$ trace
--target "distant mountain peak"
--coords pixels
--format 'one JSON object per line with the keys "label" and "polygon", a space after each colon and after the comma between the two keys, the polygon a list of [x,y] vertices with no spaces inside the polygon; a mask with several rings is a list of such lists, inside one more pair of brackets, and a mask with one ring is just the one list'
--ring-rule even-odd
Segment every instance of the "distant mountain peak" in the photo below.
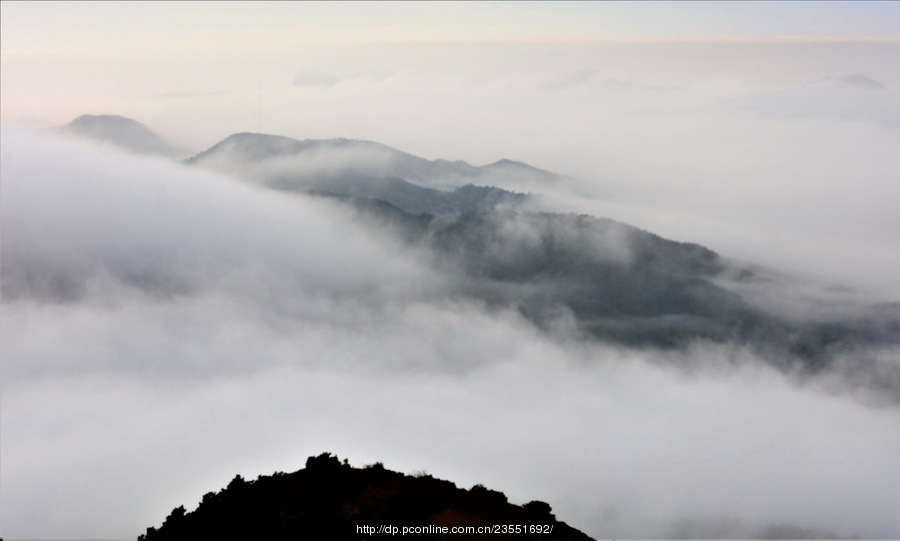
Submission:
{"label": "distant mountain peak", "polygon": [[280,145],[285,145],[286,148],[291,148],[287,145],[302,145],[302,148],[319,145],[362,145],[366,146],[370,145],[379,147],[390,148],[383,144],[371,141],[338,137],[340,138],[320,139],[298,139],[281,135],[250,132],[241,132],[230,135],[212,148],[225,143],[245,143],[250,142]]}
{"label": "distant mountain peak", "polygon": [[310,139],[300,140],[285,136],[269,134],[246,132],[239,132],[231,135],[204,151],[188,159],[187,163],[198,163],[210,157],[229,153],[233,157],[245,160],[261,161],[272,157],[296,154],[310,150],[334,148],[351,148],[355,147],[377,149],[403,156],[407,154],[376,142],[343,138],[325,139]]}
{"label": "distant mountain peak", "polygon": [[880,82],[862,75],[855,74],[857,75],[850,75],[838,78],[838,80],[851,84],[878,89],[886,89],[886,87]]}
{"label": "distant mountain peak", "polygon": [[538,173],[542,175],[551,176],[555,177],[556,175],[545,170],[535,167],[523,162],[509,159],[502,159],[484,166],[485,169],[498,168],[507,168],[505,169],[514,168],[524,170],[535,173]]}
{"label": "distant mountain peak", "polygon": [[70,122],[70,126],[86,127],[102,123],[108,124],[111,123],[117,123],[121,125],[125,125],[146,128],[145,125],[133,119],[119,115],[103,114],[99,115],[85,114],[76,118]]}
{"label": "distant mountain peak", "polygon": [[289,140],[294,140],[285,136],[251,132],[238,132],[227,137],[219,143],[253,140],[274,140],[278,139]]}
{"label": "distant mountain peak", "polygon": [[533,168],[527,164],[523,162],[507,159],[502,159],[488,165],[491,166],[513,166],[524,167]]}
{"label": "distant mountain peak", "polygon": [[833,77],[829,76],[812,82],[807,86],[820,87],[851,88],[857,89],[880,90],[887,90],[887,87],[878,81],[860,74],[845,75],[847,76]]}
{"label": "distant mountain peak", "polygon": [[78,117],[62,128],[65,133],[116,146],[135,153],[167,156],[171,157],[178,153],[175,148],[141,122],[124,116],[118,115],[103,114],[99,115],[86,114]]}

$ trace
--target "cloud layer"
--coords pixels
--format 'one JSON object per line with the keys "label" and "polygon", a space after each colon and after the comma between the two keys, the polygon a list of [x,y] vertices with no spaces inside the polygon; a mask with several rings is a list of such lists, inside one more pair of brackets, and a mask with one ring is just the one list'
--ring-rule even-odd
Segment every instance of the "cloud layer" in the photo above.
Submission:
{"label": "cloud layer", "polygon": [[239,473],[246,477],[299,468],[306,456],[328,450],[359,464],[381,461],[403,471],[425,470],[468,487],[477,482],[504,492],[516,503],[537,499],[551,502],[558,517],[598,537],[753,536],[806,532],[886,538],[899,536],[900,411],[893,407],[871,407],[817,379],[799,386],[740,348],[699,343],[683,351],[627,350],[538,330],[513,309],[493,307],[459,293],[459,277],[425,253],[400,244],[332,202],[270,192],[215,174],[4,128],[0,219],[3,277],[2,495],[4,537],[130,537],[161,521],[173,506],[195,502]]}

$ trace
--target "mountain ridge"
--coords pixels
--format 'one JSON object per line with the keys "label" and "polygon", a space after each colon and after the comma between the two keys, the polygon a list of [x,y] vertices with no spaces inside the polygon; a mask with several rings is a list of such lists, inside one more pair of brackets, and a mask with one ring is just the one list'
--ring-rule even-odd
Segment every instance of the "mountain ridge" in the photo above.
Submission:
{"label": "mountain ridge", "polygon": [[[477,485],[467,490],[424,473],[408,475],[386,469],[379,463],[356,469],[329,452],[307,458],[305,469],[288,474],[280,472],[248,482],[238,475],[222,491],[207,493],[195,511],[189,512],[182,506],[175,508],[159,528],[149,527],[138,541],[159,541],[189,539],[315,539],[356,540],[387,535],[414,535],[419,539],[476,539],[487,537],[495,539],[568,540],[592,541],[586,534],[556,519],[547,503],[534,500],[521,506],[509,503],[505,494]],[[462,528],[463,533],[451,533],[451,528]]]}
{"label": "mountain ridge", "polygon": [[[425,213],[434,215],[519,205],[528,199],[527,195],[492,186],[476,185],[476,181],[492,171],[513,167],[528,174],[548,174],[520,162],[502,161],[479,168],[460,161],[426,160],[379,143],[342,138],[325,140],[299,140],[281,136],[245,132],[232,135],[185,161],[186,165],[206,167],[283,191],[305,193],[312,191],[383,200],[411,214]],[[449,176],[456,180],[437,188],[435,180]]]}
{"label": "mountain ridge", "polygon": [[[752,298],[752,286],[767,283],[790,289],[790,280],[782,280],[762,268],[729,260],[698,244],[674,241],[614,220],[581,215],[528,210],[528,195],[470,182],[485,168],[530,171],[532,166],[506,159],[479,168],[460,162],[422,159],[377,143],[345,139],[301,141],[287,137],[246,132],[232,135],[184,162],[191,166],[212,167],[240,180],[287,193],[333,198],[358,215],[365,228],[391,236],[428,255],[436,271],[451,279],[453,292],[493,307],[517,310],[527,321],[550,333],[565,328],[572,336],[598,340],[627,347],[683,349],[699,342],[748,347],[781,371],[812,376],[832,369],[845,371],[850,379],[884,390],[890,400],[900,404],[900,367],[880,361],[880,356],[900,346],[900,305],[890,304],[877,308],[860,306],[843,311],[812,304],[802,309],[816,315],[798,318]],[[408,164],[466,173],[443,191],[414,178],[423,171]],[[7,271],[4,287],[13,291],[20,282],[34,288],[28,272]],[[155,282],[145,280],[140,287],[152,287]]]}
{"label": "mountain ridge", "polygon": [[247,132],[241,132],[229,136],[208,148],[185,160],[188,165],[213,166],[222,161],[230,165],[244,161],[249,161],[257,163],[291,157],[321,160],[323,154],[333,153],[347,160],[360,162],[354,171],[372,176],[393,176],[428,187],[446,189],[467,184],[493,184],[489,181],[510,172],[531,182],[554,183],[563,177],[515,160],[504,159],[482,166],[472,165],[462,160],[425,159],[381,143],[365,140],[343,138],[327,139],[296,139],[284,136]]}

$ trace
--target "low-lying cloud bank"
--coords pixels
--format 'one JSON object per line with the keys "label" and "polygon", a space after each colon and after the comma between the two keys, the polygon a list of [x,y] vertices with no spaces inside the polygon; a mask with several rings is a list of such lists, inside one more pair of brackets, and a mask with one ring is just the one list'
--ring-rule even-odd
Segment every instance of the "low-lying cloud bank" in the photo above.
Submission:
{"label": "low-lying cloud bank", "polygon": [[[899,536],[900,410],[884,402],[873,408],[864,384],[848,394],[844,374],[794,383],[742,347],[698,342],[683,350],[629,349],[577,338],[561,317],[557,328],[541,331],[510,306],[492,305],[460,293],[462,278],[430,255],[368,227],[333,201],[276,193],[197,170],[4,129],[0,215],[3,281],[2,326],[2,534],[11,537],[130,537],[161,521],[173,506],[195,502],[239,473],[246,477],[299,468],[306,456],[328,450],[362,464],[378,461],[404,471],[425,470],[468,487],[477,482],[505,492],[513,502],[550,501],[558,517],[596,537],[733,537],[826,535],[889,538]],[[896,371],[896,350],[872,353],[886,366]]]}

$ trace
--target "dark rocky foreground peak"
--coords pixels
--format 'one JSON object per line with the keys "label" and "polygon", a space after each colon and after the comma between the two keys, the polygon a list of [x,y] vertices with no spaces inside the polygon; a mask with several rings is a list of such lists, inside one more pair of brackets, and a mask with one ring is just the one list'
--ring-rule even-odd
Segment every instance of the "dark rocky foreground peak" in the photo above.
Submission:
{"label": "dark rocky foreground peak", "polygon": [[[468,490],[456,487],[454,483],[424,475],[410,476],[385,469],[380,463],[356,469],[329,453],[307,459],[305,469],[289,474],[279,472],[250,482],[237,475],[221,492],[206,494],[195,511],[187,512],[183,506],[174,509],[159,528],[150,527],[138,541],[218,539],[307,539],[356,540],[402,537],[402,528],[420,528],[406,534],[415,539],[497,539],[590,540],[587,535],[555,519],[550,506],[544,502],[533,501],[521,506],[509,503],[503,493],[477,485]],[[478,532],[478,528],[497,526],[497,533],[450,533],[452,528],[470,528],[468,532]],[[379,533],[380,526],[398,529]]]}

